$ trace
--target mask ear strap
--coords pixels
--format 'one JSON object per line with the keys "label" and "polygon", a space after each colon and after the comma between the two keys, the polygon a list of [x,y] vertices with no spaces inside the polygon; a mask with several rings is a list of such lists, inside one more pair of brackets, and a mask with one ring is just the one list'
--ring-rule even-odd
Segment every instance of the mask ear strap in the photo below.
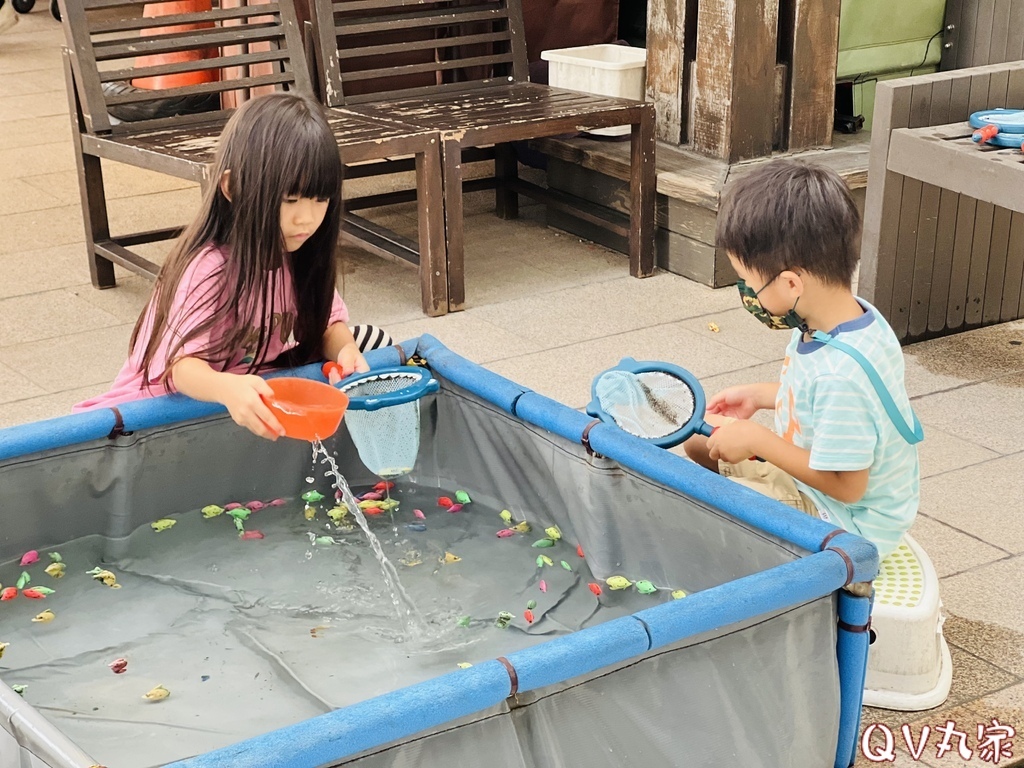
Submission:
{"label": "mask ear strap", "polygon": [[924,437],[923,428],[912,408],[913,430],[907,423],[900,412],[888,390],[874,366],[855,348],[821,331],[814,331],[811,335],[812,339],[840,350],[851,356],[862,368],[873,386],[884,408],[893,424],[902,437],[911,445],[921,442]]}

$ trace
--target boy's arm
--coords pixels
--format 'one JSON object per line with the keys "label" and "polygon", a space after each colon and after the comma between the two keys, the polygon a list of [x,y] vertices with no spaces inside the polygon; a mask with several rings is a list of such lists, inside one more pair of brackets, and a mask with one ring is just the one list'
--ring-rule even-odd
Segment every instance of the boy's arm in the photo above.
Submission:
{"label": "boy's arm", "polygon": [[331,361],[337,361],[343,369],[342,376],[347,376],[354,372],[368,372],[369,367],[359,350],[351,331],[345,323],[337,322],[329,326],[323,337],[323,351],[325,359]]}
{"label": "boy's arm", "polygon": [[707,413],[742,419],[749,419],[757,412],[761,410],[774,410],[780,382],[767,382],[732,386],[718,392],[708,400],[706,409]]}

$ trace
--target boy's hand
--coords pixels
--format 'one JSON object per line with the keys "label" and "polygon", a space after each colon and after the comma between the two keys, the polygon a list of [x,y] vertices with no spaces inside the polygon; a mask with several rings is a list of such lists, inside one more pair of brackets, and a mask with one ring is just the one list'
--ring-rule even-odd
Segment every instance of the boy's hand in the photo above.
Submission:
{"label": "boy's hand", "polygon": [[342,347],[338,354],[337,361],[342,370],[340,377],[336,371],[332,371],[329,375],[329,380],[332,385],[336,384],[344,378],[355,372],[365,372],[369,371],[369,367],[354,341],[353,342]]}
{"label": "boy's hand", "polygon": [[260,376],[252,375],[222,374],[226,377],[220,382],[220,401],[228,410],[235,423],[246,428],[258,436],[272,440],[284,435],[284,430],[277,419],[260,396],[273,397],[273,390]]}
{"label": "boy's hand", "polygon": [[757,455],[766,435],[774,435],[771,431],[757,423],[747,420],[741,420],[728,423],[717,428],[707,440],[708,456],[714,461],[724,461],[728,463],[737,464]]}
{"label": "boy's hand", "polygon": [[743,420],[748,420],[760,410],[774,407],[774,392],[770,391],[773,386],[777,391],[777,385],[755,384],[748,384],[729,387],[717,393],[709,399],[706,410],[707,413]]}

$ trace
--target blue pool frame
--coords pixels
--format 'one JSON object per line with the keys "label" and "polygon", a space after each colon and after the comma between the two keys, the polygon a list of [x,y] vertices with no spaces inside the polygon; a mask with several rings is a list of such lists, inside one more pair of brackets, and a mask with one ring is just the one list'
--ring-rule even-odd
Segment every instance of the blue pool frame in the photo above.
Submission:
{"label": "blue pool frame", "polygon": [[[520,693],[566,681],[713,629],[838,593],[837,659],[840,684],[840,718],[835,768],[852,767],[857,745],[869,640],[870,598],[857,597],[841,589],[847,583],[872,581],[878,570],[877,550],[870,542],[728,483],[715,483],[712,499],[707,473],[675,455],[633,437],[603,422],[589,430],[590,449],[656,481],[709,504],[751,525],[807,551],[805,557],[651,608],[507,655],[517,674]],[[345,758],[500,704],[511,692],[509,670],[495,659],[341,709],[214,751],[172,764],[172,768],[234,768],[257,765],[308,768],[334,763]],[[440,376],[524,421],[577,443],[594,418],[525,388],[457,355],[430,335],[402,343],[401,349],[424,357]],[[115,428],[115,412],[104,410],[0,429],[0,461],[104,438]],[[125,404],[120,407],[125,431],[142,430],[223,413],[224,407],[174,395]],[[367,360],[374,368],[404,363],[400,350],[392,347],[368,353]],[[319,365],[309,365],[287,373],[323,381]]]}

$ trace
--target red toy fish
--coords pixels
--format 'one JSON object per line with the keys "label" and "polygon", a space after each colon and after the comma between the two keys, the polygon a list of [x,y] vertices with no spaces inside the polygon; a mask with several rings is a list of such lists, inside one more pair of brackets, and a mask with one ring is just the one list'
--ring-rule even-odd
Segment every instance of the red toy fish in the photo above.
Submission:
{"label": "red toy fish", "polygon": [[392,489],[395,487],[395,483],[388,481],[381,481],[376,484],[373,487],[375,491],[384,491]]}
{"label": "red toy fish", "polygon": [[29,588],[22,591],[22,595],[27,598],[34,599],[45,599],[45,594],[33,588]]}
{"label": "red toy fish", "polygon": [[243,532],[240,537],[243,540],[250,540],[263,539],[264,535],[261,531],[253,529],[255,530],[248,530]]}
{"label": "red toy fish", "polygon": [[31,565],[39,561],[39,554],[36,550],[31,550],[24,554],[20,561],[20,566],[26,566]]}
{"label": "red toy fish", "polygon": [[383,513],[384,509],[377,507],[371,507],[363,510],[364,515],[371,516],[379,515]]}
{"label": "red toy fish", "polygon": [[528,624],[532,624],[534,620],[534,613],[528,609],[524,611],[524,617]]}
{"label": "red toy fish", "polygon": [[284,506],[287,502],[283,499],[277,498],[267,503],[267,506],[272,507],[279,507]]}
{"label": "red toy fish", "polygon": [[438,505],[442,507],[447,509],[451,507],[454,503],[451,498],[446,496],[442,496],[438,498]]}
{"label": "red toy fish", "polygon": [[0,591],[0,601],[7,601],[15,599],[17,597],[18,591],[16,587],[8,587]]}
{"label": "red toy fish", "polygon": [[592,582],[588,584],[588,586],[591,592],[596,596],[600,596],[602,593],[602,589],[600,585],[596,583]]}
{"label": "red toy fish", "polygon": [[108,665],[115,674],[121,674],[125,672],[127,668],[128,662],[125,658],[118,658]]}
{"label": "red toy fish", "polygon": [[581,545],[578,545],[576,549],[576,553],[580,558],[584,558],[584,553],[583,549]]}
{"label": "red toy fish", "polygon": [[236,502],[232,502],[224,506],[225,511],[229,511],[241,508],[242,504]]}
{"label": "red toy fish", "polygon": [[263,502],[258,500],[247,502],[244,506],[248,509],[254,512],[257,512],[263,509],[268,505]]}

